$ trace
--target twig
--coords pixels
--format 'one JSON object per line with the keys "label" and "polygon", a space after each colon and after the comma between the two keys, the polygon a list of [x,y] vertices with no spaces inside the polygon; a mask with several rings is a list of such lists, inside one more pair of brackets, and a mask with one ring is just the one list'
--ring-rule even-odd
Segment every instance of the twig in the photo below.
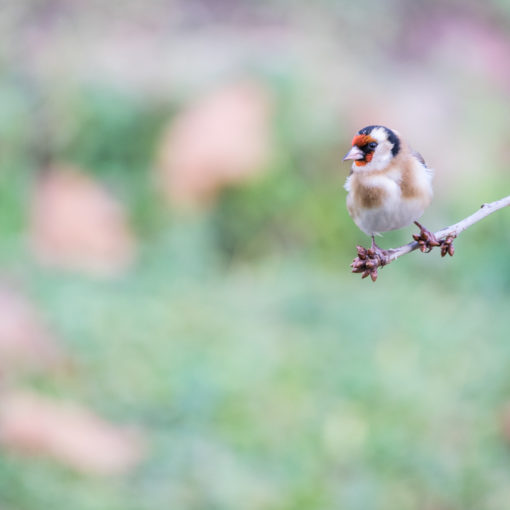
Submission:
{"label": "twig", "polygon": [[[489,203],[483,204],[480,209],[471,215],[455,224],[444,228],[434,234],[437,239],[443,243],[448,242],[451,244],[451,240],[456,237],[462,232],[471,226],[484,218],[500,209],[510,206],[510,195],[499,200]],[[415,241],[394,249],[387,250],[387,258],[384,260],[368,257],[370,261],[369,266],[364,268],[358,264],[362,263],[366,264],[365,260],[361,254],[365,253],[365,258],[367,250],[359,252],[361,247],[358,247],[358,256],[353,263],[353,272],[362,272],[364,277],[371,275],[373,281],[377,280],[377,267],[386,265],[400,257],[413,251],[420,247],[420,243]]]}

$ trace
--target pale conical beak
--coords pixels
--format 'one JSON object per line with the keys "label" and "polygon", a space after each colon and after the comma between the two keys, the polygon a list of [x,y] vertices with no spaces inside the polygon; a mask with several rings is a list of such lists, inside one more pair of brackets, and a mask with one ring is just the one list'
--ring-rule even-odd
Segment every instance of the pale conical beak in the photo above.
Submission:
{"label": "pale conical beak", "polygon": [[365,155],[361,149],[358,146],[354,145],[345,156],[344,155],[343,161],[350,160],[360,160],[364,159]]}

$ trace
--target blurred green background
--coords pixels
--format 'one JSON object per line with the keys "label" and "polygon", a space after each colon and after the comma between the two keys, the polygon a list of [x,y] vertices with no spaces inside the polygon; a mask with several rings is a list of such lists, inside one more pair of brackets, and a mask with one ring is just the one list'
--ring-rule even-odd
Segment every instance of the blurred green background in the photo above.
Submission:
{"label": "blurred green background", "polygon": [[[410,253],[382,271],[375,284],[349,272],[356,245],[370,242],[347,217],[343,184],[350,168],[340,162],[355,132],[369,123],[397,128],[436,171],[436,198],[422,221],[434,231],[473,213],[481,204],[508,195],[510,187],[510,3],[506,1],[283,1],[185,0],[119,1],[3,0],[0,19],[0,349],[0,510],[70,509],[309,510],[500,510],[510,507],[510,216],[503,210],[472,227],[457,240],[455,258]],[[388,249],[410,241],[413,228],[386,234],[379,243]],[[108,451],[126,428],[134,429],[136,438],[119,440],[126,457]]]}

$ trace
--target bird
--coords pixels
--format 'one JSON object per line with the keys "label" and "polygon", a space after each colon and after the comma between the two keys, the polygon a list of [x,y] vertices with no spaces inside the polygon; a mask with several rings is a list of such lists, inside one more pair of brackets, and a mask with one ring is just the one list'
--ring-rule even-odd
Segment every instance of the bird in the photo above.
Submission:
{"label": "bird", "polygon": [[391,251],[383,250],[375,243],[375,236],[385,232],[402,228],[414,223],[420,228],[420,234],[413,237],[420,242],[421,251],[431,250],[433,246],[441,246],[441,242],[429,231],[417,221],[431,203],[433,196],[432,184],[434,172],[425,162],[421,154],[413,150],[397,131],[381,125],[370,125],[359,130],[352,140],[352,146],[342,161],[352,161],[352,168],[344,186],[348,193],[346,200],[348,213],[359,228],[373,239],[369,257],[379,259],[376,266],[388,264]]}

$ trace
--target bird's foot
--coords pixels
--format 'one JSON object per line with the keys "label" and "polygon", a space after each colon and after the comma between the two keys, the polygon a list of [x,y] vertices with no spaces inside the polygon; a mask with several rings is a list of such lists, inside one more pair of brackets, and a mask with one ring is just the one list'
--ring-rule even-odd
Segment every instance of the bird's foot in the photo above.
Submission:
{"label": "bird's foot", "polygon": [[383,250],[374,243],[373,243],[371,248],[367,249],[361,246],[357,246],[358,256],[353,261],[351,265],[353,273],[362,273],[362,279],[370,276],[373,282],[375,282],[378,276],[378,268],[386,265],[391,262],[390,255],[390,251]]}
{"label": "bird's foot", "polygon": [[441,256],[443,257],[447,254],[453,257],[454,251],[453,241],[456,236],[447,236],[444,240],[440,240],[431,232],[419,223],[418,221],[413,222],[420,228],[420,234],[413,234],[414,240],[418,242],[420,251],[423,253],[428,253],[435,247],[441,247]]}

